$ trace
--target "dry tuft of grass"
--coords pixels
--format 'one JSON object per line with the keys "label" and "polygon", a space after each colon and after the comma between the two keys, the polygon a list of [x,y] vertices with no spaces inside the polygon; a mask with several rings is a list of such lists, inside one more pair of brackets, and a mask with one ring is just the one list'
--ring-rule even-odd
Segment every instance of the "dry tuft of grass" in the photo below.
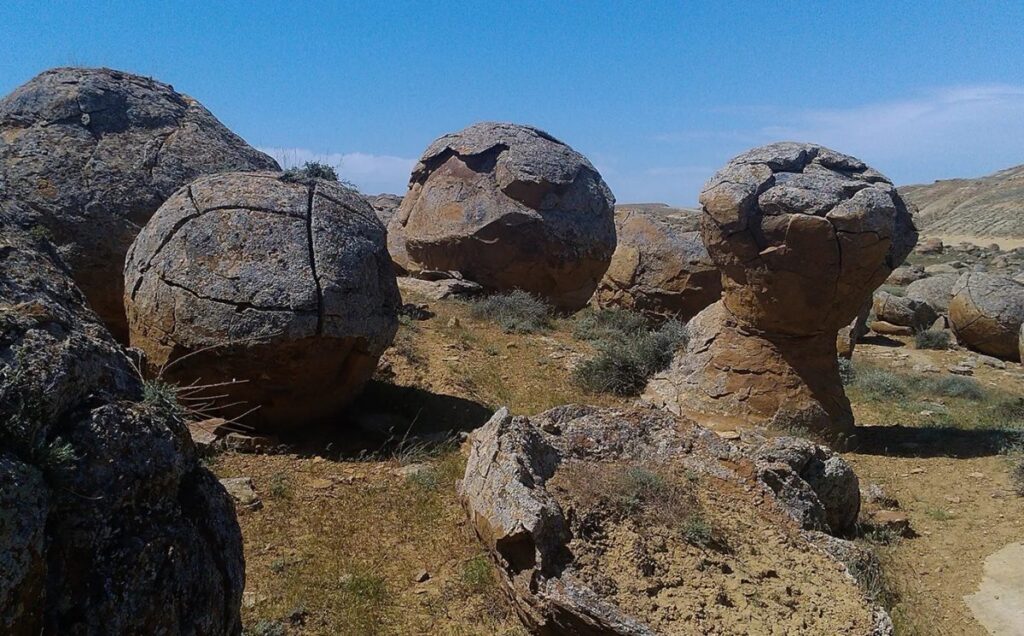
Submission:
{"label": "dry tuft of grass", "polygon": [[474,318],[496,322],[507,333],[534,333],[548,329],[551,325],[552,308],[543,300],[522,290],[516,290],[506,293],[489,295],[469,302],[471,314]]}

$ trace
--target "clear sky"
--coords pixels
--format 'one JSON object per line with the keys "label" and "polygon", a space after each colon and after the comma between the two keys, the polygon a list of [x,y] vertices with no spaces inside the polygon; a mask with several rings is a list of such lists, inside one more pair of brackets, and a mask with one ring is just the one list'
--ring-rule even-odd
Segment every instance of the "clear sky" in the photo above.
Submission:
{"label": "clear sky", "polygon": [[404,192],[410,166],[433,138],[483,119],[538,125],[587,155],[606,178],[620,202],[661,201],[683,205],[694,203],[704,180],[733,155],[751,146],[784,139],[818,142],[860,157],[901,184],[980,175],[1024,162],[1024,2],[837,2],[626,2],[458,2],[443,0],[412,2],[227,2],[201,1],[91,2],[3,0],[0,4],[0,92],[5,94],[47,67],[62,65],[108,66],[155,77],[196,98],[249,142],[294,162],[313,156],[340,164],[344,175],[367,192]]}

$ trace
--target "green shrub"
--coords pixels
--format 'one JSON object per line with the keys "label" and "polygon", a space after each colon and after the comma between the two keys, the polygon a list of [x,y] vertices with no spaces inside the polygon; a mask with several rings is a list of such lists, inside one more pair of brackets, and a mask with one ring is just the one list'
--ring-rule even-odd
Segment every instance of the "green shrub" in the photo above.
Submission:
{"label": "green shrub", "polygon": [[909,388],[905,379],[896,373],[876,367],[868,367],[857,371],[852,386],[858,389],[870,400],[893,400],[907,397],[909,393]]}
{"label": "green shrub", "polygon": [[574,327],[574,336],[580,339],[590,341],[603,340],[614,336],[641,333],[649,330],[649,324],[641,314],[623,309],[605,309],[601,310],[588,310],[580,313]]}
{"label": "green shrub", "polygon": [[850,359],[840,357],[838,360],[839,373],[842,384],[845,386],[851,385],[855,381],[856,373],[853,365]]}
{"label": "green shrub", "polygon": [[338,174],[335,168],[329,165],[319,162],[307,162],[301,167],[293,167],[284,171],[284,179],[288,181],[299,182],[307,182],[316,179],[321,179],[333,181],[340,181]]}
{"label": "green shrub", "polygon": [[1011,483],[1014,491],[1018,496],[1024,497],[1024,458],[1017,458],[1012,466],[1010,474]]}
{"label": "green shrub", "polygon": [[975,401],[983,400],[986,396],[985,391],[976,380],[966,377],[949,375],[936,378],[923,379],[920,383],[922,391],[933,395],[945,397],[960,398]]}
{"label": "green shrub", "polygon": [[687,516],[681,529],[682,534],[686,541],[693,545],[704,547],[708,546],[713,540],[713,528],[699,512],[693,512]]}
{"label": "green shrub", "polygon": [[918,331],[915,335],[915,347],[918,349],[945,350],[949,348],[950,344],[949,334],[947,331],[933,330]]}
{"label": "green shrub", "polygon": [[464,589],[473,593],[481,593],[487,591],[494,583],[494,576],[491,564],[487,557],[483,555],[479,555],[470,559],[464,563],[460,577],[460,581]]}
{"label": "green shrub", "polygon": [[522,290],[515,290],[511,292],[491,295],[470,302],[471,315],[478,319],[494,321],[507,333],[533,333],[549,328],[552,309],[545,301]]}
{"label": "green shrub", "polygon": [[617,332],[609,330],[602,339],[593,342],[598,354],[580,363],[574,371],[574,381],[585,390],[596,392],[606,392],[621,396],[629,396],[638,394],[652,375],[668,367],[677,348],[686,342],[686,328],[679,322],[669,321],[655,331],[644,329],[631,332]]}

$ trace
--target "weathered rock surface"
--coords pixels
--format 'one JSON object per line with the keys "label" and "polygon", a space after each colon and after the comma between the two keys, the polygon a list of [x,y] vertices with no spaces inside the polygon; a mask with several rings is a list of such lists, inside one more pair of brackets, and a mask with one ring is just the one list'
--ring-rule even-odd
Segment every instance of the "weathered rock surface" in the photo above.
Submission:
{"label": "weathered rock surface", "polygon": [[165,376],[181,384],[246,380],[224,388],[233,401],[244,401],[238,412],[259,406],[247,421],[263,428],[286,428],[329,415],[352,399],[373,373],[378,359],[397,332],[400,297],[386,248],[385,230],[364,198],[335,182],[318,180],[302,183],[285,180],[280,173],[227,173],[200,178],[174,194],[157,212],[132,244],[125,266],[126,302],[133,346],[142,349],[155,369],[188,354],[188,363],[168,367]]}
{"label": "weathered rock surface", "polygon": [[215,479],[198,460],[184,424],[173,415],[141,402],[142,386],[128,359],[89,309],[51,245],[15,221],[26,218],[9,201],[0,205],[0,372],[0,632],[7,634],[238,634],[244,571],[241,537],[230,500]]}
{"label": "weathered rock surface", "polygon": [[396,214],[402,202],[402,196],[391,194],[378,194],[380,195],[366,197],[379,219],[386,228],[391,220]]}
{"label": "weathered rock surface", "polygon": [[251,147],[224,126],[198,102],[155,80],[109,69],[59,68],[43,72],[0,101],[0,197],[20,202],[21,223],[46,229],[89,303],[118,339],[127,341],[121,273],[127,248],[150,216],[177,189],[200,175],[229,170],[279,169],[274,160]]}
{"label": "weathered rock surface", "polygon": [[388,228],[389,250],[399,273],[414,273],[423,269],[458,271],[491,291],[524,290],[540,296],[559,307],[574,309],[585,306],[609,264],[615,247],[614,198],[602,178],[586,158],[543,131],[528,126],[484,122],[441,137],[428,147],[411,175],[410,188]]}
{"label": "weathered rock surface", "polygon": [[686,321],[721,296],[720,274],[705,249],[699,232],[686,229],[688,225],[663,214],[627,208],[616,210],[617,245],[610,265],[592,299],[599,307],[621,307],[637,311],[653,319],[675,318]]}
{"label": "weathered rock surface", "polygon": [[938,317],[936,310],[926,302],[903,296],[896,296],[884,291],[878,291],[874,293],[872,310],[878,319],[894,325],[910,327],[913,331],[924,330],[931,326]]}
{"label": "weathered rock surface", "polygon": [[952,328],[961,343],[977,351],[1008,360],[1021,360],[1019,344],[1019,329],[1024,320],[1024,284],[1007,277],[993,274],[971,272],[962,275],[951,289],[952,297],[949,307],[949,316]]}
{"label": "weathered rock surface", "polygon": [[723,298],[693,319],[686,353],[677,357],[670,368],[651,379],[644,397],[674,412],[720,413],[761,422],[797,418],[812,428],[842,430],[853,427],[852,413],[840,382],[836,354],[837,331],[852,321],[872,293],[903,260],[917,240],[911,216],[889,180],[858,160],[813,144],[779,143],[751,150],[737,157],[710,179],[702,193],[702,236],[711,256],[723,274]]}
{"label": "weathered rock surface", "polygon": [[926,303],[941,314],[948,314],[952,288],[960,276],[956,274],[941,274],[914,281],[908,285],[904,295],[909,299]]}
{"label": "weathered rock surface", "polygon": [[[758,461],[706,430],[653,409],[620,411],[567,405],[533,417],[511,417],[504,408],[470,436],[470,455],[459,491],[475,531],[499,566],[500,578],[521,618],[533,633],[622,635],[732,633],[769,633],[775,627],[786,633],[892,634],[891,624],[883,610],[871,607],[839,559],[861,554],[853,544],[810,529],[827,527],[827,519],[845,526],[860,505],[855,476],[844,462],[824,449],[792,439],[765,447],[766,461]],[[704,516],[713,529],[709,543],[702,547],[689,544],[687,538],[659,534],[659,522],[619,517],[605,509],[590,507],[572,494],[573,474],[605,476],[621,465],[641,475],[684,475],[694,493],[690,511]],[[701,601],[706,590],[736,590],[741,576],[760,569],[761,558],[772,574],[752,582],[764,603],[750,603],[741,593]],[[792,598],[785,606],[776,602],[771,591],[802,580],[814,579],[814,593]],[[599,493],[616,485],[606,481],[591,486],[582,486]],[[656,604],[647,592],[652,586],[660,590]],[[693,578],[700,567],[702,585]],[[779,489],[776,481],[784,482],[790,490]],[[759,480],[767,474],[772,485]]]}
{"label": "weathered rock surface", "polygon": [[927,276],[923,267],[916,265],[905,265],[896,268],[886,280],[887,284],[899,286],[907,286],[915,281],[923,279]]}
{"label": "weathered rock surface", "polygon": [[838,329],[836,341],[837,355],[842,358],[851,359],[857,343],[869,332],[868,320],[870,315],[872,304],[871,302],[865,302],[862,306],[856,317],[847,325]]}

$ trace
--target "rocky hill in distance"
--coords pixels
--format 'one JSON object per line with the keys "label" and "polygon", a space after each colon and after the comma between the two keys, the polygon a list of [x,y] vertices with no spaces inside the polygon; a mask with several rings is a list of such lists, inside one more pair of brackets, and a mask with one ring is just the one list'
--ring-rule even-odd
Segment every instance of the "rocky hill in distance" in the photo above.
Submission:
{"label": "rocky hill in distance", "polygon": [[915,214],[915,220],[919,228],[927,235],[951,235],[959,237],[1000,237],[1024,239],[1024,164],[978,178],[942,180],[929,184],[903,186],[899,188],[900,193],[920,210]]}

